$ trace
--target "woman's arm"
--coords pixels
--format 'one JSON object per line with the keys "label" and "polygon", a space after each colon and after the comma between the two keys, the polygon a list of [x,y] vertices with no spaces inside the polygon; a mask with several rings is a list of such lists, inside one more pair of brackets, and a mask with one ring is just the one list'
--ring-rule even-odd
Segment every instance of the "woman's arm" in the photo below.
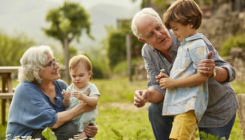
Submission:
{"label": "woman's arm", "polygon": [[179,87],[187,87],[194,86],[207,82],[208,79],[208,75],[204,74],[202,74],[198,72],[197,74],[192,75],[188,77],[178,79],[162,78],[160,81],[160,85],[162,89],[172,88]]}
{"label": "woman's arm", "polygon": [[59,127],[65,123],[71,120],[77,116],[83,113],[91,111],[95,109],[96,107],[89,106],[88,104],[82,101],[81,102],[78,106],[77,106],[73,108],[72,109],[57,113],[58,117],[58,118],[56,122],[56,123],[50,128],[55,129]]}

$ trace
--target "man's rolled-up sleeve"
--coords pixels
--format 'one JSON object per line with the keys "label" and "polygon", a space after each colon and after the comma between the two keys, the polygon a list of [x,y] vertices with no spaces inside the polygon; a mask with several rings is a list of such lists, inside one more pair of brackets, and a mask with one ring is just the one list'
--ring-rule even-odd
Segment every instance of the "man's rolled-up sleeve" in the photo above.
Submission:
{"label": "man's rolled-up sleeve", "polygon": [[156,82],[156,78],[155,77],[159,74],[159,70],[157,70],[157,66],[156,66],[154,61],[149,53],[149,51],[150,51],[152,50],[148,50],[147,46],[145,44],[144,47],[142,49],[142,56],[144,60],[145,64],[145,68],[147,72],[148,83],[147,84],[148,89],[154,89],[158,91],[164,96],[165,94],[165,90],[162,90],[159,84],[159,83]]}

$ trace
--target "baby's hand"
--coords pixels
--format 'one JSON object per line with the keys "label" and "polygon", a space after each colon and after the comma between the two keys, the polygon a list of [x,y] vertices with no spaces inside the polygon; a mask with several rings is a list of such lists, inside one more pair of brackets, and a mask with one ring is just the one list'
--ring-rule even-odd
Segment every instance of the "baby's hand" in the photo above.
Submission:
{"label": "baby's hand", "polygon": [[70,100],[71,93],[67,92],[64,90],[62,92],[64,100],[68,100],[66,101]]}
{"label": "baby's hand", "polygon": [[73,92],[72,95],[77,98],[81,100],[82,100],[82,98],[83,94],[79,92],[75,91],[77,92]]}

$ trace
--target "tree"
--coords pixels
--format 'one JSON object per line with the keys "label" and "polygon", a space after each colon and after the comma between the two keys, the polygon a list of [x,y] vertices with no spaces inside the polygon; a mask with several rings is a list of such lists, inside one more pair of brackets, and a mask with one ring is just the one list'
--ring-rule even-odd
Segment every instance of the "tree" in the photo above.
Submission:
{"label": "tree", "polygon": [[46,21],[51,23],[50,27],[48,28],[42,28],[46,35],[47,35],[54,38],[55,39],[59,40],[64,50],[65,62],[66,69],[65,70],[65,78],[68,83],[70,83],[68,64],[69,66],[69,53],[68,49],[69,45],[75,38],[78,43],[79,39],[85,29],[87,35],[92,39],[94,38],[90,35],[90,27],[89,16],[87,12],[78,3],[70,2],[65,2],[63,6],[49,11],[46,17]]}
{"label": "tree", "polygon": [[1,51],[0,60],[0,66],[19,66],[20,64],[20,59],[27,48],[28,48],[35,44],[34,41],[28,39],[24,33],[21,33],[14,37],[10,37],[2,33],[0,33],[0,53]]}

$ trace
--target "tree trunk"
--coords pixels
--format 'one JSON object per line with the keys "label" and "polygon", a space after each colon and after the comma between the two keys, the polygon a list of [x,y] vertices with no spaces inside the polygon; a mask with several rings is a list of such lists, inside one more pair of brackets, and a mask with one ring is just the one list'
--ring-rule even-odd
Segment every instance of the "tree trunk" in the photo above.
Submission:
{"label": "tree trunk", "polygon": [[70,84],[69,68],[69,51],[68,46],[69,48],[68,44],[69,46],[68,42],[68,38],[64,38],[64,45],[63,43],[64,47],[64,52],[65,58],[64,56],[65,64],[65,79],[68,85]]}
{"label": "tree trunk", "polygon": [[127,56],[128,70],[129,81],[131,82],[132,80],[131,63],[131,36],[132,35],[128,34],[126,36],[126,46],[127,50],[126,48],[127,52]]}

